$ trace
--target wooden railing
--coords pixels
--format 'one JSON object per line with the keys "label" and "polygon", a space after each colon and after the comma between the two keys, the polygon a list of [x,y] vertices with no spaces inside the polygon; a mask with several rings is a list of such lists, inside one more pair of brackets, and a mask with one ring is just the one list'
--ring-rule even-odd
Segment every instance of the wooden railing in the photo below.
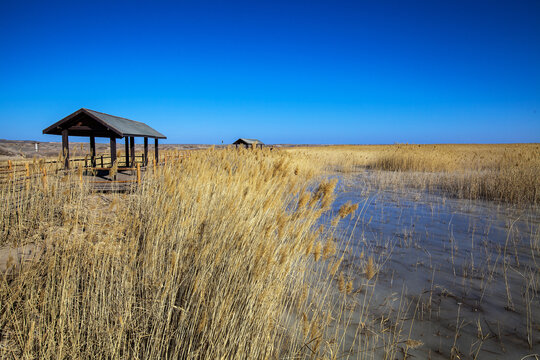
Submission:
{"label": "wooden railing", "polygon": [[[91,156],[87,155],[83,157],[73,157],[69,159],[69,164],[78,167],[78,165],[84,163],[84,168],[97,167],[107,168],[112,166],[111,155],[99,154],[95,157],[96,166],[91,166]],[[11,171],[13,167],[26,163],[31,163],[35,160],[25,160],[9,160],[0,162],[0,173],[3,171]],[[39,163],[44,164],[56,164],[64,166],[64,160],[53,160],[50,159],[46,160],[40,160]],[[118,166],[128,167],[129,165],[126,160],[125,156],[121,155],[116,157]],[[134,157],[134,162],[143,165],[145,162],[144,154],[136,154]],[[129,157],[129,162],[131,162],[133,158]],[[148,159],[154,159],[150,155]],[[161,155],[160,160],[164,157]]]}
{"label": "wooden railing", "polygon": [[99,171],[111,171],[112,168],[104,168],[80,167],[69,170],[63,170],[60,166],[56,167],[54,163],[33,164],[29,163],[14,165],[3,166],[0,170],[0,185],[10,184],[19,188],[29,187],[30,182],[40,179],[43,184],[47,184],[50,177],[64,177],[70,174],[72,179],[77,180],[81,183],[96,184],[112,184],[116,183],[127,184],[131,183],[136,184],[141,184],[142,178],[142,172],[146,171],[147,167],[142,167],[140,162],[133,167],[117,167],[116,170],[120,173],[130,171],[135,175],[135,179],[125,180],[117,180],[115,175],[111,180],[91,180],[92,178],[84,175],[90,175],[94,172]]}
{"label": "wooden railing", "polygon": [[[78,173],[80,182],[83,182],[83,173],[103,171],[111,171],[112,168],[111,155],[97,155],[95,159],[95,166],[92,166],[90,156],[70,159],[70,170],[64,170],[64,160],[38,160],[34,159],[30,160],[9,160],[0,162],[0,184],[11,183],[15,184],[20,183],[24,184],[29,180],[40,177],[44,183],[49,176],[60,174],[65,175],[69,173]],[[136,179],[132,180],[118,180],[114,179],[108,180],[86,180],[87,183],[103,184],[108,183],[134,183],[141,184],[142,172],[146,171],[144,154],[136,154],[134,166],[129,166],[126,162],[125,156],[117,156],[117,163],[119,166],[115,169],[120,172],[131,171],[136,175]],[[184,151],[180,152],[176,151],[171,153],[165,152],[162,153],[158,162],[156,163],[153,157],[149,156],[149,165],[155,168],[181,158],[189,156],[189,151]]]}

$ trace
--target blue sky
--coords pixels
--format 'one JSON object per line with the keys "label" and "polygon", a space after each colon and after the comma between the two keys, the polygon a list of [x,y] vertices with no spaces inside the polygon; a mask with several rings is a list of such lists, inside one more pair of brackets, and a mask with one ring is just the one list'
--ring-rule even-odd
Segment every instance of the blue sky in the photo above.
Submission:
{"label": "blue sky", "polygon": [[370,144],[375,143],[540,142],[540,1],[260,1],[237,2],[233,1],[146,2],[128,1],[24,1],[0,0],[0,138],[60,141],[59,137],[42,135],[40,130],[80,108],[84,107],[145,122],[167,135],[169,143],[229,143],[240,137],[255,137],[267,143],[327,143]]}

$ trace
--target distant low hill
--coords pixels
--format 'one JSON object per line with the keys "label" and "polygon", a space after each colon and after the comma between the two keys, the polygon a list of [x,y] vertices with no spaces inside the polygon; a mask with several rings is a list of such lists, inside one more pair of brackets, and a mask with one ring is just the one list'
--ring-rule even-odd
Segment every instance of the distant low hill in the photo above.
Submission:
{"label": "distant low hill", "polygon": [[[44,157],[54,157],[59,155],[62,151],[61,142],[43,142],[32,140],[14,140],[0,139],[0,160],[23,158]],[[159,144],[160,150],[171,150],[175,149],[179,150],[202,149],[212,146],[208,144]],[[89,142],[76,142],[70,141],[70,154],[77,156],[83,156],[89,153]],[[109,154],[109,143],[96,143],[96,150],[97,154]],[[141,152],[143,148],[142,141],[139,137],[136,141],[136,150]],[[311,146],[309,145],[277,144],[271,146],[278,147]],[[121,151],[125,147],[121,139],[117,144],[117,150]],[[149,140],[149,149],[153,150],[153,139]],[[215,145],[216,148],[222,148],[228,146],[228,144],[222,145]],[[36,153],[35,146],[38,142],[38,150]]]}
{"label": "distant low hill", "polygon": [[[0,158],[24,158],[57,156],[61,150],[61,143],[53,142],[39,142],[32,140],[12,140],[0,139]],[[74,143],[69,147],[74,149],[78,144]],[[38,150],[36,153],[35,146],[38,142]]]}
{"label": "distant low hill", "polygon": [[[31,158],[54,157],[59,155],[62,150],[61,142],[40,142],[33,140],[12,140],[0,139],[0,160],[23,158]],[[198,144],[159,144],[160,150],[169,150],[176,149],[181,150],[209,148],[212,145]],[[76,142],[70,141],[70,154],[73,156],[83,156],[89,153],[89,142]],[[110,150],[108,143],[96,143],[96,150],[97,154],[108,154]],[[143,151],[142,139],[136,139],[140,142],[136,144],[136,151]],[[117,150],[122,151],[124,147],[123,141],[117,144]],[[149,141],[149,149],[153,150],[153,140]],[[38,152],[35,148],[36,143],[38,143]]]}

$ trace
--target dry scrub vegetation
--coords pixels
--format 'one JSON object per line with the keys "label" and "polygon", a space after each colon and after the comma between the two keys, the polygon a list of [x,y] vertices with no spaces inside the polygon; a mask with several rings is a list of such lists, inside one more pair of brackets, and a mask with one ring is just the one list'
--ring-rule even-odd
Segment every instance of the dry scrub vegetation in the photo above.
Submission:
{"label": "dry scrub vegetation", "polygon": [[373,180],[382,184],[403,184],[438,191],[442,190],[461,198],[495,200],[519,204],[529,203],[540,204],[540,144],[445,144],[443,145],[384,145],[362,146],[339,146],[296,148],[286,149],[295,156],[300,156],[331,171],[349,172],[367,169],[377,172]]}
{"label": "dry scrub vegetation", "polygon": [[[183,358],[219,359],[224,358],[322,358],[365,357],[404,358],[423,342],[413,339],[403,320],[410,307],[401,296],[395,308],[389,307],[388,314],[372,315],[373,310],[385,304],[375,303],[375,288],[388,254],[378,254],[370,247],[360,254],[354,275],[346,270],[347,239],[336,239],[339,220],[350,217],[353,230],[360,219],[358,205],[348,202],[334,213],[330,212],[336,181],[320,180],[322,170],[353,171],[367,169],[376,173],[371,179],[380,185],[407,182],[433,190],[445,190],[462,197],[495,199],[518,203],[539,203],[539,145],[402,145],[298,148],[284,150],[200,150],[185,158],[171,151],[164,166],[149,166],[141,185],[126,193],[98,194],[80,180],[81,170],[53,175],[57,169],[40,161],[31,165],[36,177],[22,184],[9,182],[0,186],[0,247],[31,249],[31,254],[10,257],[0,277],[0,358],[105,358],[112,359]],[[381,247],[392,251],[392,245]]]}
{"label": "dry scrub vegetation", "polygon": [[[0,274],[0,358],[140,358],[309,358],[320,357],[335,358],[344,352],[337,330],[344,310],[337,307],[329,294],[331,279],[341,277],[335,244],[324,229],[315,226],[319,218],[332,204],[335,182],[324,181],[314,186],[307,171],[282,152],[210,149],[193,153],[192,157],[176,159],[171,153],[166,166],[149,167],[142,186],[127,194],[96,194],[78,180],[78,171],[58,176],[38,177],[21,186],[10,183],[0,188],[0,246],[20,247],[31,244],[33,253],[25,258],[9,257],[6,273]],[[351,205],[342,215],[350,214],[355,208]]]}

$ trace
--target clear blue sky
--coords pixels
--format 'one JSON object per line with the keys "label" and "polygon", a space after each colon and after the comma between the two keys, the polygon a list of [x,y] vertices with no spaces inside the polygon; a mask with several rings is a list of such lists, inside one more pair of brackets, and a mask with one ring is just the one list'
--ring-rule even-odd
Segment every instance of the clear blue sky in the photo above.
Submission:
{"label": "clear blue sky", "polygon": [[145,122],[167,135],[169,143],[229,143],[240,137],[256,137],[267,143],[368,143],[540,142],[540,1],[302,1],[190,2],[130,1],[38,1],[0,0],[0,138],[60,141],[59,137],[42,135],[40,130],[80,108],[84,107]]}

